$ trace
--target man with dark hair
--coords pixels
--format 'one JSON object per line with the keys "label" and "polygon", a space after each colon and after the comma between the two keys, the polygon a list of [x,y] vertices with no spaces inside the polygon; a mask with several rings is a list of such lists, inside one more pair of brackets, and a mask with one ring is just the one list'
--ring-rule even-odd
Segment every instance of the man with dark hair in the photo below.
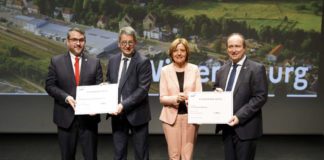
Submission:
{"label": "man with dark hair", "polygon": [[234,115],[226,125],[216,125],[216,132],[222,131],[224,146],[226,160],[253,160],[255,155],[256,147],[256,141],[262,134],[262,113],[261,109],[267,100],[268,90],[268,86],[265,68],[262,64],[252,61],[245,56],[246,46],[244,36],[238,33],[234,33],[229,36],[226,43],[227,48],[227,52],[230,58],[230,61],[219,69],[216,76],[216,81],[214,87],[216,91],[223,90],[233,92],[233,107]]}
{"label": "man with dark hair", "polygon": [[151,62],[148,59],[135,50],[136,42],[136,33],[134,29],[130,27],[123,27],[119,33],[119,40],[118,45],[121,51],[122,52],[112,57],[109,61],[107,71],[107,79],[108,83],[118,83],[118,110],[108,116],[112,117],[112,123],[113,141],[115,150],[114,155],[114,160],[127,160],[127,150],[128,138],[130,137],[129,132],[131,132],[135,156],[135,160],[149,160],[148,135],[148,124],[151,119],[148,94],[152,78]]}
{"label": "man with dark hair", "polygon": [[58,128],[58,138],[61,152],[62,160],[74,160],[78,141],[81,143],[83,156],[84,156],[85,160],[97,160],[97,144],[98,124],[100,120],[100,115],[75,115],[74,111],[76,103],[75,99],[77,86],[86,85],[94,85],[102,83],[102,70],[100,62],[97,58],[90,57],[84,53],[86,39],[83,31],[78,28],[73,28],[68,31],[66,43],[67,44],[68,52],[63,54],[52,57],[50,64],[45,88],[48,94],[54,98],[54,108],[53,119]]}

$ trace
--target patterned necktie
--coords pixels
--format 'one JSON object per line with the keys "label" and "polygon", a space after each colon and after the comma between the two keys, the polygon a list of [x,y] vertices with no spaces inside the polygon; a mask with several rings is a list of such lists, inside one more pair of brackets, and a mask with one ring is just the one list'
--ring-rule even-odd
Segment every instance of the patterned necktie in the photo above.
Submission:
{"label": "patterned necktie", "polygon": [[80,79],[79,64],[79,58],[77,57],[75,57],[75,61],[74,65],[75,69],[75,80],[77,87],[79,84]]}
{"label": "patterned necktie", "polygon": [[238,65],[237,64],[233,64],[233,66],[231,67],[233,67],[230,75],[226,89],[226,91],[231,91],[233,86],[234,81],[236,73],[236,70]]}
{"label": "patterned necktie", "polygon": [[118,86],[119,84],[119,86],[118,89],[119,87],[118,94],[118,103],[121,102],[121,86],[120,86],[121,84],[124,80],[126,76],[127,64],[128,58],[124,57],[126,58],[123,58],[123,62],[124,60],[123,65],[123,66],[119,82]]}

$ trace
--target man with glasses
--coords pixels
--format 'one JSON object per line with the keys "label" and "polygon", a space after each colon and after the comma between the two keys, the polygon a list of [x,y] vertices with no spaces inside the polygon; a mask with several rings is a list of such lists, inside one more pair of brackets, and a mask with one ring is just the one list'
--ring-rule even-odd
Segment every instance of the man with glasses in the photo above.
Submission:
{"label": "man with glasses", "polygon": [[63,54],[52,57],[50,64],[45,88],[48,94],[54,98],[54,108],[53,119],[58,128],[58,137],[62,160],[74,160],[78,141],[79,141],[82,147],[82,152],[85,160],[97,160],[97,144],[98,124],[100,120],[100,115],[75,115],[74,111],[76,103],[75,99],[77,86],[86,85],[94,85],[102,83],[102,70],[100,62],[97,58],[90,57],[84,53],[86,39],[83,31],[78,28],[73,28],[68,31],[66,45],[67,43],[68,52]]}
{"label": "man with glasses", "polygon": [[127,160],[127,149],[128,139],[131,135],[133,144],[135,156],[135,160],[149,160],[148,139],[148,124],[151,119],[150,107],[149,106],[148,94],[152,78],[152,73],[150,61],[145,57],[135,50],[136,42],[136,33],[134,29],[130,27],[125,27],[120,29],[119,36],[119,41],[118,45],[121,51],[120,53],[112,57],[109,61],[107,71],[107,79],[108,83],[118,83],[118,102],[117,111],[108,115],[111,119],[112,123],[112,127],[114,148],[114,160]]}

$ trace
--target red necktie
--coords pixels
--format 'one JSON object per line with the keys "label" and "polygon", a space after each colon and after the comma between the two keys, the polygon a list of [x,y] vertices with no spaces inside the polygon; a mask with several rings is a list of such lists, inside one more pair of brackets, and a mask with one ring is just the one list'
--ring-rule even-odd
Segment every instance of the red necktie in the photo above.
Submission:
{"label": "red necktie", "polygon": [[75,69],[75,78],[76,84],[78,87],[79,84],[80,77],[79,73],[80,75],[79,70],[79,58],[77,57],[75,57],[75,61],[74,65]]}

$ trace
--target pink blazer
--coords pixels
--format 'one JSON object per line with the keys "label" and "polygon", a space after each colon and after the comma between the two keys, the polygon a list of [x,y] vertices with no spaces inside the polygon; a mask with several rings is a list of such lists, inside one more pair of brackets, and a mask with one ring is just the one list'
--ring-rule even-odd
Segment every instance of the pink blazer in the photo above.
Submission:
{"label": "pink blazer", "polygon": [[[162,68],[160,79],[160,102],[163,106],[159,119],[163,122],[164,122],[171,125],[175,122],[177,116],[179,103],[177,103],[177,97],[180,91],[180,90],[176,73],[173,62],[172,64],[167,65]],[[185,67],[184,76],[184,93],[187,94],[190,92],[200,92],[202,91],[202,87],[199,69],[196,65],[189,63],[187,63]]]}

